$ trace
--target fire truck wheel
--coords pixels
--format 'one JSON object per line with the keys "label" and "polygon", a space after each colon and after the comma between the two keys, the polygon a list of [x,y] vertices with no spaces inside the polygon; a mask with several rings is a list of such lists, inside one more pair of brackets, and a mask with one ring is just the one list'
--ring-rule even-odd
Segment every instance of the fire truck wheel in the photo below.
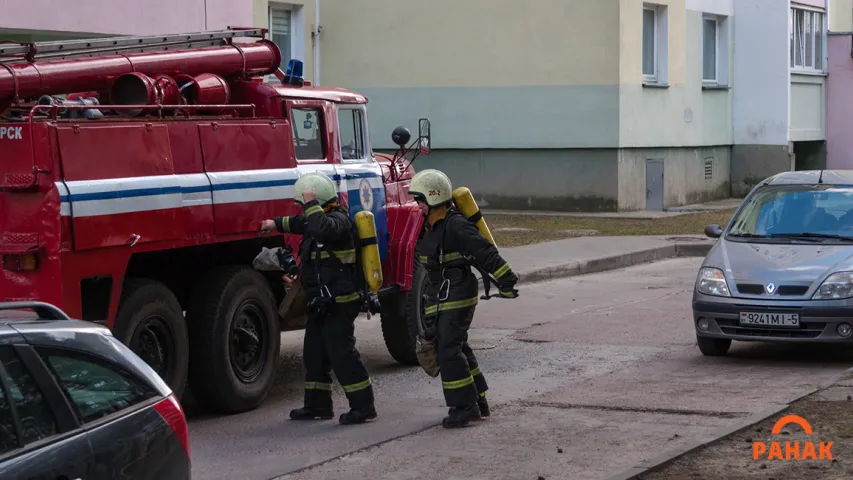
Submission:
{"label": "fire truck wheel", "polygon": [[205,274],[194,290],[187,313],[190,347],[189,386],[198,402],[207,409],[219,413],[241,413],[255,408],[263,402],[273,381],[280,348],[280,330],[274,294],[264,276],[250,267],[240,266],[225,266]]}
{"label": "fire truck wheel", "polygon": [[425,268],[416,257],[414,262],[413,271],[412,287],[410,291],[386,296],[381,299],[381,309],[380,318],[383,335],[386,347],[391,355],[397,362],[407,365],[419,365],[415,351],[417,337],[423,330],[423,298],[427,282]]}
{"label": "fire truck wheel", "polygon": [[162,283],[147,279],[128,278],[124,281],[119,309],[113,331],[116,338],[126,345],[155,370],[180,399],[186,386],[189,356],[188,339],[181,306],[172,291]]}

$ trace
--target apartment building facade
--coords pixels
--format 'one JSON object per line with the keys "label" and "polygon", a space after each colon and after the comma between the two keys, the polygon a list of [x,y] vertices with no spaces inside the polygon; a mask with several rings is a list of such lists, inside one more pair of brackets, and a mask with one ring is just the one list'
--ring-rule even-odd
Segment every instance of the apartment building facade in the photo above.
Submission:
{"label": "apartment building facade", "polygon": [[[539,0],[522,5],[508,0],[189,0],[182,2],[118,0],[83,0],[72,5],[60,0],[33,0],[25,5],[7,1],[0,17],[0,37],[29,41],[111,34],[150,34],[213,29],[228,26],[266,26],[283,53],[283,65],[290,57],[305,61],[305,77],[317,83],[355,89],[369,96],[370,140],[376,150],[394,150],[390,132],[399,124],[415,129],[420,116],[432,119],[433,154],[418,160],[417,167],[444,169],[456,183],[471,187],[484,207],[568,210],[616,210],[659,209],[742,194],[761,179],[783,170],[821,164],[828,116],[846,115],[841,109],[825,109],[827,55],[834,42],[827,46],[826,0]],[[52,11],[52,16],[37,15],[38,10]]]}
{"label": "apartment building facade", "polygon": [[[418,160],[420,166],[444,169],[455,182],[472,187],[481,203],[491,207],[566,210],[614,210],[659,209],[742,194],[763,177],[793,168],[796,142],[822,142],[825,138],[823,109],[824,77],[811,71],[791,73],[789,47],[792,6],[789,0],[543,0],[520,5],[508,0],[432,0],[428,2],[392,0],[323,0],[321,8],[323,82],[359,90],[370,98],[371,140],[375,149],[394,149],[389,133],[397,124],[415,126],[420,116],[432,119],[433,155]],[[812,11],[826,7],[820,0],[805,0]]]}

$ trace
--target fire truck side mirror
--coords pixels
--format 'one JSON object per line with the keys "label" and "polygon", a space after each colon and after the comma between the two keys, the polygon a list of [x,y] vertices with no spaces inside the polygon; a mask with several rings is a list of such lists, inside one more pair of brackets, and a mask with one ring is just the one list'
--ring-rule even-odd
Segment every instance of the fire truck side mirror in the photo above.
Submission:
{"label": "fire truck side mirror", "polygon": [[431,142],[430,123],[429,119],[425,118],[421,118],[419,121],[419,144],[420,154],[429,155],[431,148]]}

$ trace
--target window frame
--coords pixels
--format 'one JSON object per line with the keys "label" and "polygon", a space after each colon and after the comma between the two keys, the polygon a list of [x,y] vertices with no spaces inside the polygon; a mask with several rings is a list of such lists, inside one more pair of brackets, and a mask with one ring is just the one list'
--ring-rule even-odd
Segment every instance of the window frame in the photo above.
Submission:
{"label": "window frame", "polygon": [[[668,41],[669,32],[668,23],[668,18],[669,10],[668,5],[655,3],[642,3],[643,13],[647,10],[652,12],[654,17],[653,38],[653,57],[654,73],[650,74],[642,73],[646,58],[641,52],[641,71],[644,85],[668,87],[668,58],[669,54]],[[641,31],[641,46],[645,38],[645,21],[641,20],[642,24]]]}
{"label": "window frame", "polygon": [[[652,40],[653,44],[652,49],[652,57],[653,73],[649,74],[642,72],[644,81],[654,83],[658,81],[658,59],[659,55],[658,48],[658,39],[659,25],[658,10],[654,5],[648,4],[643,4],[643,15],[645,15],[645,11],[650,11],[653,15]],[[645,23],[643,20],[642,36],[644,41],[646,36],[645,27]],[[641,72],[647,60],[643,57],[641,60]]]}
{"label": "window frame", "polygon": [[[369,139],[368,125],[365,105],[360,104],[340,104],[336,106],[336,126],[338,133],[338,152],[340,155],[341,163],[348,164],[367,163],[372,161],[372,157]],[[360,132],[363,152],[361,158],[351,159],[344,159],[342,152],[343,140],[340,131],[340,121],[338,115],[340,112],[345,110],[359,113],[361,120],[361,127]]]}
{"label": "window frame", "polygon": [[[282,58],[282,62],[286,65],[290,59],[304,59],[305,53],[304,6],[284,1],[269,0],[267,4],[267,25],[269,38],[272,39],[272,23],[274,11],[288,11],[290,15],[289,34],[290,32],[290,58]],[[268,75],[265,81],[268,83],[281,83],[275,75]]]}
{"label": "window frame", "polygon": [[[290,124],[290,133],[293,144],[293,155],[297,165],[304,164],[334,164],[335,155],[330,154],[330,143],[328,137],[328,115],[329,111],[325,101],[313,100],[295,100],[289,99],[285,101],[286,115],[287,120]],[[292,109],[314,109],[319,111],[321,116],[319,120],[320,125],[319,127],[322,151],[324,156],[322,158],[310,159],[300,159],[297,154],[296,137],[295,130],[297,125],[293,120]]]}
{"label": "window frame", "polygon": [[[702,83],[708,85],[717,85],[721,84],[720,79],[721,68],[720,67],[721,60],[720,56],[721,50],[721,20],[717,15],[703,15],[702,24]],[[713,22],[714,26],[714,73],[713,78],[705,78],[705,42],[706,38],[705,33],[705,29],[707,26],[707,22]]]}
{"label": "window frame", "polygon": [[[790,45],[791,51],[789,60],[791,73],[804,74],[823,75],[827,73],[828,19],[826,10],[798,4],[796,6],[792,5],[789,9],[789,36],[793,41],[793,45]],[[811,31],[810,36],[812,40],[811,49],[812,66],[806,65],[806,41],[805,32],[797,36],[798,23],[795,18],[798,11],[804,12],[804,22],[810,21]],[[802,54],[802,64],[798,65],[796,61],[796,53],[798,48]],[[815,33],[815,25],[820,25],[821,32],[820,37]],[[819,42],[820,48],[820,58],[816,57]],[[821,23],[816,22],[818,17]],[[802,42],[799,41],[802,34]],[[820,67],[816,67],[819,61]]]}

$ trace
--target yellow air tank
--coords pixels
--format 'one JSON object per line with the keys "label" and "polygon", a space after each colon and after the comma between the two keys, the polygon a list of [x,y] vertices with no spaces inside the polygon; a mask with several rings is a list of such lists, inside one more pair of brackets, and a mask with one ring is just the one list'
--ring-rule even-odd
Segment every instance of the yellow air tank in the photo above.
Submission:
{"label": "yellow air tank", "polygon": [[378,246],[376,228],[373,214],[370,211],[364,210],[357,213],[354,218],[355,224],[359,237],[362,242],[362,250],[361,254],[363,274],[371,293],[376,294],[382,285],[383,281],[381,260]]}
{"label": "yellow air tank", "polygon": [[483,219],[478,206],[475,201],[471,192],[467,187],[458,187],[452,194],[453,200],[456,205],[463,215],[470,220],[476,219],[475,223],[480,233],[493,245],[495,245],[494,239],[484,219]]}

